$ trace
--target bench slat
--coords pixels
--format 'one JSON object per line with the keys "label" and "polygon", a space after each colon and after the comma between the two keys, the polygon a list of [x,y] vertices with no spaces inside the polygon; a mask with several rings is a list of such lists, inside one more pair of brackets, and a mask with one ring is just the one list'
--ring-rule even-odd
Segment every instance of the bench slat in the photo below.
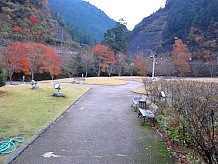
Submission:
{"label": "bench slat", "polygon": [[147,110],[139,108],[139,110],[141,113],[143,117],[155,118],[154,117],[154,113],[149,110]]}
{"label": "bench slat", "polygon": [[[135,111],[134,109],[135,112],[138,108],[138,107],[142,106],[140,104],[140,102],[146,102],[148,100],[147,97],[148,96],[142,95],[139,97],[135,97],[137,98],[132,99],[132,103],[131,107],[134,107]],[[146,105],[143,105],[144,108]]]}
{"label": "bench slat", "polygon": [[145,122],[145,119],[148,118],[152,118],[154,120],[155,115],[158,109],[158,108],[154,103],[151,103],[150,107],[149,105],[149,109],[145,109],[139,108],[138,118],[141,114],[143,116],[144,120],[143,124],[141,125],[143,126]]}
{"label": "bench slat", "polygon": [[156,114],[156,113],[158,109],[158,108],[154,103],[150,103],[152,104],[149,106],[150,111],[155,114]]}

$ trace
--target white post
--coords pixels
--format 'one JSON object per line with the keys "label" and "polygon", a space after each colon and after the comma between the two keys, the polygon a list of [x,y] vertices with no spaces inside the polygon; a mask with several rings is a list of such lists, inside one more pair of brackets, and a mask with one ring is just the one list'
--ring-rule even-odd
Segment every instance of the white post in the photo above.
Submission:
{"label": "white post", "polygon": [[60,52],[62,55],[63,42],[63,26],[61,29],[61,52]]}
{"label": "white post", "polygon": [[152,72],[152,80],[154,80],[155,76],[155,57],[156,56],[152,55],[153,59],[153,63]]}
{"label": "white post", "polygon": [[150,58],[153,58],[153,62],[152,71],[152,80],[155,80],[155,61],[156,55],[153,54],[152,50],[149,51],[151,51],[151,55]]}

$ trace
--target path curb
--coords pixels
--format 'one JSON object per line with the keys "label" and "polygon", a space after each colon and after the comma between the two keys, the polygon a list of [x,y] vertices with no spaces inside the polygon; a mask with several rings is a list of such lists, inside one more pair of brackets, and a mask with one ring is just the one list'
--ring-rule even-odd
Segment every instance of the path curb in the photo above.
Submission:
{"label": "path curb", "polygon": [[24,143],[21,147],[17,148],[15,152],[6,159],[5,163],[8,164],[9,164],[21,153],[29,146],[39,137],[49,128],[50,128],[50,126],[54,124],[58,121],[60,117],[64,115],[72,106],[86,94],[91,88],[88,88],[87,91],[86,91],[76,100],[61,114],[53,121],[51,122],[43,128],[37,133],[28,141]]}

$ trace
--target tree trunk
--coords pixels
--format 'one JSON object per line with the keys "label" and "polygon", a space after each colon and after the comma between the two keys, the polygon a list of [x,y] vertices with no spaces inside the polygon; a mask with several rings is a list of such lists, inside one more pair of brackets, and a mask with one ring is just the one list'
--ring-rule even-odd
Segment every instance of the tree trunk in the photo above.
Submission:
{"label": "tree trunk", "polygon": [[86,67],[85,76],[86,78],[88,74],[88,69]]}
{"label": "tree trunk", "polygon": [[12,75],[9,75],[10,85],[12,82]]}
{"label": "tree trunk", "polygon": [[99,66],[97,76],[100,77],[101,70]]}
{"label": "tree trunk", "polygon": [[31,72],[32,80],[34,80],[34,74],[35,73]]}

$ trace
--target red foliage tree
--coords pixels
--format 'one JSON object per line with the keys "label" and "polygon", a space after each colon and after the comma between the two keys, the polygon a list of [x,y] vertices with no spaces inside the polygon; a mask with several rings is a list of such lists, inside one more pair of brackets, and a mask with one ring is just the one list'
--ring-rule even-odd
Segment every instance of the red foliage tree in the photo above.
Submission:
{"label": "red foliage tree", "polygon": [[203,59],[207,60],[211,60],[215,58],[215,57],[212,56],[212,52],[209,50],[204,50],[202,54],[203,54]]}
{"label": "red foliage tree", "polygon": [[56,76],[60,74],[61,72],[61,60],[58,56],[55,50],[52,49],[48,47],[46,47],[46,60],[43,61],[44,69],[44,71],[48,71],[50,74],[53,81],[54,77],[55,76]]}
{"label": "red foliage tree", "polygon": [[179,74],[181,75],[183,74],[191,71],[189,62],[188,62],[192,57],[192,55],[188,49],[187,45],[184,44],[181,39],[176,39],[175,42],[174,46],[173,44],[172,58],[174,65],[175,69],[174,72],[175,74]]}
{"label": "red foliage tree", "polygon": [[22,28],[18,26],[14,26],[13,29],[13,31],[18,33],[22,32]]}
{"label": "red foliage tree", "polygon": [[15,72],[19,72],[22,71],[26,74],[30,73],[29,72],[28,70],[29,64],[26,59],[27,59],[27,49],[26,44],[18,42],[12,44],[7,47],[4,53],[2,53],[2,64],[4,67],[6,71],[9,78],[10,82],[12,81],[12,77]]}
{"label": "red foliage tree", "polygon": [[2,64],[6,70],[11,82],[12,80],[12,76],[14,72],[21,72],[21,71],[26,75],[32,75],[32,79],[34,79],[34,74],[38,72],[38,73],[49,72],[52,78],[53,79],[55,75],[59,75],[61,72],[61,61],[56,52],[52,49],[42,44],[34,43],[29,44],[17,42],[12,44],[8,46],[4,52],[1,51],[2,55]]}
{"label": "red foliage tree", "polygon": [[143,66],[141,62],[142,60],[142,56],[138,55],[137,54],[135,61],[135,70],[138,75],[143,75]]}
{"label": "red foliage tree", "polygon": [[35,37],[38,39],[40,38],[41,34],[41,32],[39,31],[35,31],[37,32],[34,32]]}
{"label": "red foliage tree", "polygon": [[39,20],[33,16],[30,16],[29,19],[33,25],[34,27],[39,21]]}
{"label": "red foliage tree", "polygon": [[95,62],[97,69],[97,75],[100,76],[100,73],[103,72],[108,72],[109,75],[109,77],[112,72],[112,67],[115,63],[115,56],[114,52],[109,50],[109,47],[105,45],[98,44],[96,45],[92,48],[93,53],[95,57]]}
{"label": "red foliage tree", "polygon": [[34,78],[34,74],[38,72],[40,72],[40,70],[42,66],[42,61],[46,59],[45,56],[46,53],[45,52],[44,45],[42,44],[34,43],[30,43],[32,44],[28,44],[28,59],[29,67],[32,77],[33,80]]}
{"label": "red foliage tree", "polygon": [[27,28],[25,29],[26,33],[30,34],[31,33],[31,29],[29,28]]}
{"label": "red foliage tree", "polygon": [[151,62],[152,63],[149,59],[150,58],[146,58],[141,55],[136,55],[135,64],[135,68],[136,74],[143,76],[145,76],[148,72],[149,68],[152,68]]}
{"label": "red foliage tree", "polygon": [[42,44],[36,43],[30,43],[32,44],[28,44],[28,54],[29,54],[28,58],[29,68],[31,72],[32,76],[32,79],[34,79],[34,74],[38,72],[38,73],[49,72],[52,77],[52,80],[55,75],[59,75],[61,72],[61,61],[56,52],[52,49]]}

